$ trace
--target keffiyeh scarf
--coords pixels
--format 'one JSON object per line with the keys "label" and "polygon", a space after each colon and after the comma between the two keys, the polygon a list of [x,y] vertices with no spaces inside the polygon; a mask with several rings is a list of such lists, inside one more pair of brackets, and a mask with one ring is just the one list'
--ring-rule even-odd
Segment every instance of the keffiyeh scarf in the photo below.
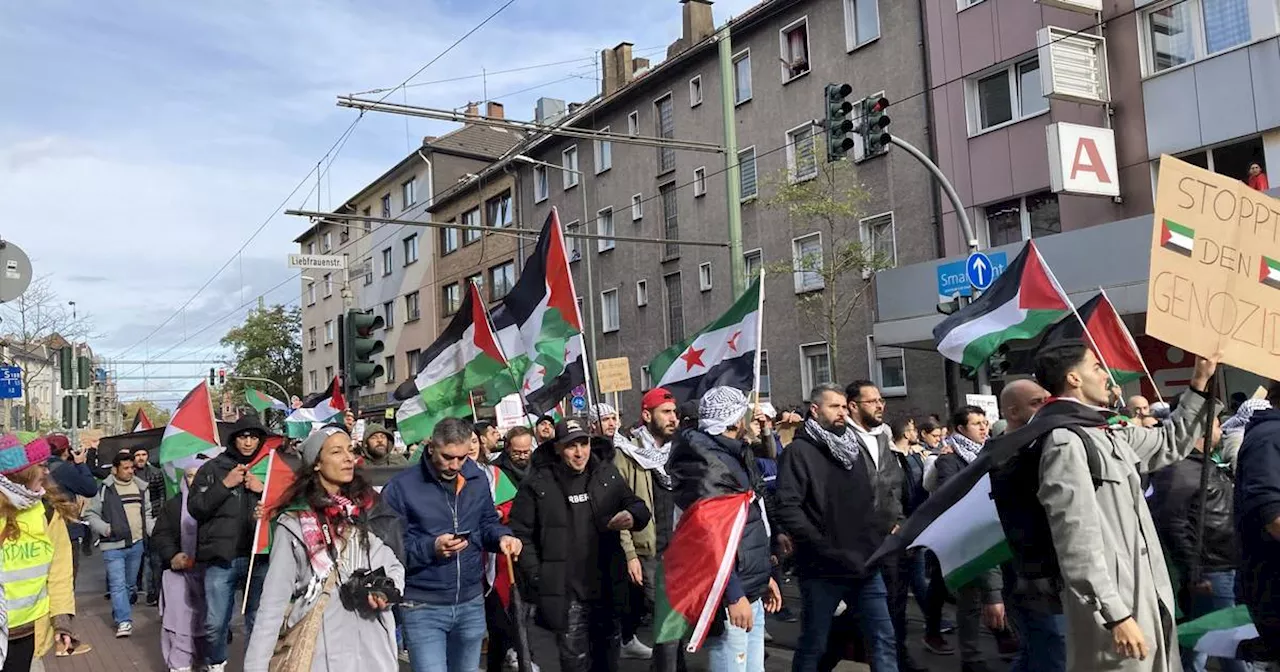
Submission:
{"label": "keffiyeh scarf", "polygon": [[699,429],[713,436],[723,434],[729,426],[734,426],[742,418],[749,408],[749,404],[744,394],[739,389],[728,387],[716,387],[705,393],[700,402],[699,409]]}
{"label": "keffiyeh scarf", "polygon": [[659,445],[646,426],[642,426],[636,432],[636,437],[640,440],[640,445],[624,442],[616,443],[617,447],[639,464],[643,469],[654,472],[655,476],[664,487],[669,487],[670,479],[666,472],[665,467],[669,457],[671,446],[670,442]]}
{"label": "keffiyeh scarf", "polygon": [[0,475],[0,490],[13,507],[19,510],[26,510],[39,503],[44,494],[44,489],[33,490],[11,480],[7,476]]}
{"label": "keffiyeh scarf", "polygon": [[823,428],[814,418],[810,417],[805,422],[804,427],[809,436],[816,440],[825,444],[833,455],[845,470],[851,470],[854,462],[860,454],[861,444],[856,434],[846,426],[845,431],[840,434],[833,433]]}
{"label": "keffiyeh scarf", "polygon": [[972,463],[977,457],[983,446],[971,440],[958,432],[952,431],[944,438],[943,442],[952,448],[954,452],[961,456],[967,464]]}

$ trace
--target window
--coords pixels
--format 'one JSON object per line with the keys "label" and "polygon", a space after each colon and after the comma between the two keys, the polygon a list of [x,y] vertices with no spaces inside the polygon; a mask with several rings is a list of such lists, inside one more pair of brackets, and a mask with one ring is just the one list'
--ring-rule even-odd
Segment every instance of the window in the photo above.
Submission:
{"label": "window", "polygon": [[333,381],[334,377],[334,366],[325,366],[325,380]]}
{"label": "window", "polygon": [[631,203],[631,214],[633,222],[641,219],[643,215],[643,194],[636,194],[632,196]]}
{"label": "window", "polygon": [[[663,232],[665,238],[669,241],[678,240],[678,216],[676,194],[676,187],[674,183],[668,183],[659,188],[662,204],[664,221]],[[664,260],[679,256],[679,247],[677,243],[667,242],[664,248]]]}
{"label": "window", "polygon": [[846,40],[846,46],[850,51],[879,37],[880,33],[878,10],[878,0],[844,0]]}
{"label": "window", "polygon": [[789,179],[793,183],[811,179],[817,176],[818,169],[816,151],[816,140],[814,125],[810,122],[787,132],[787,154]]}
{"label": "window", "polygon": [[307,245],[306,252],[309,256],[315,254],[315,249],[316,247],[315,242],[309,242]]}
{"label": "window", "polygon": [[[463,213],[461,220],[461,225],[469,227],[478,227],[460,229],[463,244],[468,245],[480,240],[483,232],[480,229],[481,224],[479,208],[474,208]],[[507,208],[509,209],[510,205],[508,200]]]}
{"label": "window", "polygon": [[767,350],[760,350],[759,355],[759,396],[763,399],[769,399],[771,395],[771,382],[769,374],[769,369],[768,354]]}
{"label": "window", "polygon": [[[1181,0],[1143,14],[1143,27],[1149,60],[1148,69],[1152,72],[1159,72],[1249,42],[1252,36],[1249,0]],[[1261,7],[1262,3],[1254,3],[1254,7]]]}
{"label": "window", "polygon": [[740,197],[744,201],[756,198],[758,194],[756,156],[755,147],[753,146],[739,151],[738,156],[740,171]]}
{"label": "window", "polygon": [[631,111],[628,116],[628,135],[635,136],[639,134],[639,130],[638,111]]}
{"label": "window", "polygon": [[800,345],[801,365],[801,375],[802,389],[811,390],[818,384],[831,381],[830,355],[828,345],[824,342]]}
{"label": "window", "polygon": [[[611,169],[612,165],[612,143],[607,140],[595,140],[593,144],[594,148],[595,172],[599,174]],[[606,127],[600,130],[606,133],[610,132],[610,127]]]}
{"label": "window", "polygon": [[307,302],[310,307],[316,303],[316,291],[314,282],[309,282],[307,285]]}
{"label": "window", "polygon": [[416,187],[416,178],[412,178],[402,184],[402,210],[406,210],[416,203],[416,197],[415,193]]}
{"label": "window", "polygon": [[705,167],[698,167],[694,172],[693,188],[695,197],[701,197],[706,195],[706,171]]}
{"label": "window", "polygon": [[668,344],[674,344],[683,341],[685,337],[683,319],[681,274],[677,272],[664,277],[665,298],[667,307],[666,321]]}
{"label": "window", "polygon": [[807,18],[803,18],[780,30],[780,38],[782,79],[784,83],[788,82],[808,73],[810,69],[808,33],[807,28]]}
{"label": "window", "polygon": [[386,330],[394,329],[395,321],[394,301],[387,301],[382,304],[383,310],[384,326]]}
{"label": "window", "polygon": [[313,370],[308,372],[308,377],[309,389],[315,391],[319,391],[318,379],[317,376],[317,371]]}
{"label": "window", "polygon": [[418,372],[421,351],[418,349],[414,349],[406,352],[405,356],[406,362],[407,378],[414,378]]}
{"label": "window", "polygon": [[317,335],[315,327],[308,327],[308,350],[315,350],[317,347]]}
{"label": "window", "polygon": [[455,252],[459,246],[459,230],[454,227],[447,227],[439,229],[441,256]]}
{"label": "window", "polygon": [[402,241],[405,261],[404,263],[406,266],[417,261],[419,256],[418,237],[416,233],[403,239]]}
{"label": "window", "polygon": [[324,232],[322,239],[322,251],[326,253],[330,251],[332,247],[332,232]]}
{"label": "window", "polygon": [[468,288],[473,285],[476,287],[478,293],[482,296],[484,295],[485,281],[483,273],[476,273],[466,278],[466,283],[463,288],[464,292]]}
{"label": "window", "polygon": [[999,70],[971,81],[968,87],[971,103],[971,132],[978,132],[1027,118],[1048,110],[1050,101],[1042,95],[1038,59],[1034,58]]}
{"label": "window", "polygon": [[647,281],[645,280],[640,280],[636,282],[636,305],[639,307],[647,306],[648,302]]}
{"label": "window", "polygon": [[534,183],[534,193],[535,203],[539,203],[545,200],[549,197],[549,191],[548,168],[545,166],[538,165],[533,167]]}
{"label": "window", "polygon": [[392,247],[388,247],[383,249],[381,254],[382,258],[382,269],[383,267],[382,275],[385,276],[392,274]]}
{"label": "window", "polygon": [[867,341],[869,369],[872,373],[872,379],[880,389],[882,394],[888,396],[905,396],[907,392],[904,351],[899,348],[876,346],[873,337],[868,334]]}
{"label": "window", "polygon": [[689,88],[690,106],[691,108],[699,106],[703,101],[702,83],[701,76],[697,75],[689,81]]}
{"label": "window", "polygon": [[752,99],[751,60],[749,49],[733,56],[733,64],[735,105],[739,105]]}
{"label": "window", "polygon": [[581,233],[581,225],[579,221],[574,221],[565,226],[567,253],[571,262],[578,261],[581,257],[581,244],[582,238],[568,235],[569,234],[577,234]]}
{"label": "window", "polygon": [[748,285],[759,277],[763,262],[762,254],[762,250],[758,248],[744,253],[744,270],[745,280]]}
{"label": "window", "polygon": [[363,284],[367,286],[371,285],[373,281],[374,263],[372,258],[369,258],[362,261],[363,271]]}
{"label": "window", "polygon": [[[674,139],[674,123],[672,97],[668,94],[655,101],[655,122],[656,136],[661,138]],[[663,174],[675,169],[675,150],[670,147],[658,147],[658,173]]]}
{"label": "window", "polygon": [[823,289],[825,284],[822,274],[823,264],[823,250],[820,233],[814,233],[793,240],[793,269],[795,292],[800,293]]}
{"label": "window", "polygon": [[[599,211],[597,215],[597,229],[596,233],[601,236],[613,236],[615,231],[612,208],[607,208]],[[611,238],[598,238],[598,251],[601,252],[614,249],[615,245],[615,241]]]}
{"label": "window", "polygon": [[652,382],[653,383],[648,365],[640,366],[640,389],[646,391],[652,388]]}
{"label": "window", "polygon": [[871,275],[871,269],[887,268],[896,266],[896,236],[893,213],[889,212],[860,220],[860,241],[868,257],[868,268],[864,268],[863,277],[868,279]]}
{"label": "window", "polygon": [[[372,222],[367,220],[363,222],[364,233],[368,234],[372,232]],[[365,217],[371,217],[371,206],[367,206],[362,211],[362,215]]]}
{"label": "window", "polygon": [[579,183],[578,162],[578,151],[576,146],[572,146],[562,150],[562,185],[565,190],[574,187]]}
{"label": "window", "polygon": [[391,218],[391,195],[389,193],[383,195],[380,200],[381,210],[381,216],[384,218]]}
{"label": "window", "polygon": [[501,299],[508,295],[514,286],[516,278],[514,261],[510,261],[494,267],[489,270],[489,274],[491,291],[491,300],[496,301]]}
{"label": "window", "polygon": [[406,322],[412,322],[418,320],[421,316],[420,312],[419,295],[418,290],[405,295],[406,317]]}
{"label": "window", "polygon": [[987,224],[988,246],[993,247],[1022,241],[1027,239],[1062,232],[1056,193],[1043,192],[998,203],[983,208]]}
{"label": "window", "polygon": [[486,211],[487,225],[492,228],[505,228],[511,226],[513,222],[512,195],[509,190],[499,195],[486,201]]}
{"label": "window", "polygon": [[340,244],[344,244],[348,242],[350,238],[350,229],[349,225],[344,224],[341,228],[339,232],[339,240]]}
{"label": "window", "polygon": [[619,330],[619,314],[618,293],[617,289],[611,289],[601,292],[600,298],[601,302],[602,324],[602,333],[608,333]]}
{"label": "window", "polygon": [[394,355],[385,356],[384,363],[384,373],[385,377],[384,381],[387,383],[392,383],[396,381],[396,376],[395,359]]}
{"label": "window", "polygon": [[712,265],[708,262],[704,262],[699,265],[699,281],[700,291],[708,291],[712,289]]}
{"label": "window", "polygon": [[445,286],[442,290],[442,305],[445,316],[451,316],[457,312],[461,303],[461,288],[459,284],[455,282]]}
{"label": "window", "polygon": [[322,280],[324,288],[324,292],[323,296],[326,298],[332,296],[333,290],[332,274],[327,273],[322,276]]}
{"label": "window", "polygon": [[324,344],[329,345],[334,342],[335,334],[335,326],[332,320],[324,321],[323,329],[324,327]]}

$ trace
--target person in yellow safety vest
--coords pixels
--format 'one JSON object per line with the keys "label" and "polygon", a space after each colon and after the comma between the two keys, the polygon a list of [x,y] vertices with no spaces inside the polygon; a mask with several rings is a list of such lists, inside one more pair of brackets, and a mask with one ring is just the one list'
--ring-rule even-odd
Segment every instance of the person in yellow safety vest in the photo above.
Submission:
{"label": "person in yellow safety vest", "polygon": [[77,520],[78,512],[74,504],[58,490],[49,477],[46,462],[50,455],[50,446],[43,437],[24,445],[12,434],[0,436],[0,523],[0,550],[4,551],[0,580],[7,601],[8,653],[0,672],[30,672],[34,660],[39,660],[57,641],[60,651],[71,653],[79,644],[70,631],[75,611],[72,571],[72,549],[66,522]]}

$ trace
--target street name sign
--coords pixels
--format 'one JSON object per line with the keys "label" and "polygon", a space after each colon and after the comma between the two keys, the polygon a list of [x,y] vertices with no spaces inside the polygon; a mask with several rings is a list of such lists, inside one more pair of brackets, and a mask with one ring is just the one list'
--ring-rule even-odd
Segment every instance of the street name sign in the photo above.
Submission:
{"label": "street name sign", "polygon": [[290,268],[311,269],[319,269],[340,270],[346,268],[346,257],[338,255],[289,254],[288,257],[288,264]]}

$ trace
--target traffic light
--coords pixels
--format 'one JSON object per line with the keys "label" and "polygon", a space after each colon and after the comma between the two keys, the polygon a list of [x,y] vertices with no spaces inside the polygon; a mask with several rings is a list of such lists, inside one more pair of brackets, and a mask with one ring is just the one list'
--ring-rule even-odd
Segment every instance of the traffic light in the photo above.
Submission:
{"label": "traffic light", "polygon": [[76,427],[81,429],[89,426],[89,400],[87,395],[79,395],[75,397],[77,414],[77,422]]}
{"label": "traffic light", "polygon": [[210,387],[217,386],[216,370],[212,366],[209,370],[209,374],[208,383]]}
{"label": "traffic light", "polygon": [[86,389],[90,387],[93,380],[92,362],[90,357],[80,356],[77,360],[78,370],[77,389]]}
{"label": "traffic light", "polygon": [[887,153],[891,140],[891,135],[888,130],[891,120],[887,113],[887,109],[890,104],[887,98],[883,97],[863,99],[863,111],[859,131],[864,139],[864,159]]}
{"label": "traffic light", "polygon": [[218,369],[218,385],[225,385],[226,381],[226,373],[225,369]]}
{"label": "traffic light", "polygon": [[76,401],[75,397],[69,395],[62,397],[62,427],[65,429],[72,429],[75,425],[75,421]]}
{"label": "traffic light", "polygon": [[384,375],[384,369],[374,358],[384,350],[383,341],[373,338],[373,332],[385,325],[382,317],[374,314],[373,310],[358,310],[352,309],[347,312],[342,327],[343,365],[344,385],[347,389],[354,390],[365,386]]}
{"label": "traffic light", "polygon": [[828,84],[825,88],[826,112],[826,140],[827,162],[839,161],[855,145],[851,134],[855,126],[850,118],[854,106],[847,99],[852,92],[852,87],[847,84]]}
{"label": "traffic light", "polygon": [[61,389],[66,390],[74,389],[75,359],[74,353],[72,347],[67,346],[58,349],[58,357]]}

